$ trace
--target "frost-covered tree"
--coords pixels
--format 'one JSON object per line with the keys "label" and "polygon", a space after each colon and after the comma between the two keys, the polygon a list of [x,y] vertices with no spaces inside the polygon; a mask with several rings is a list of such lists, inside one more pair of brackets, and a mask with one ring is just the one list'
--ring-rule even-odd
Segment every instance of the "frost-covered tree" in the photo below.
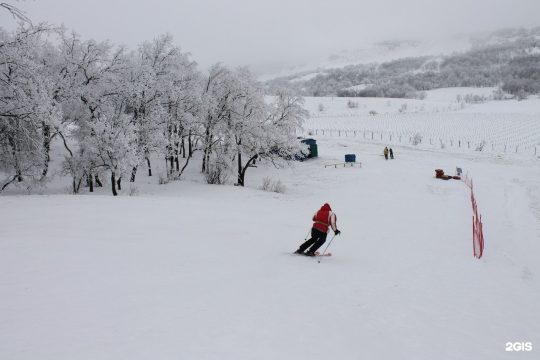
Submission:
{"label": "frost-covered tree", "polygon": [[[166,113],[161,106],[161,100],[170,88],[172,79],[171,73],[176,59],[179,54],[179,50],[173,46],[171,36],[165,35],[150,42],[145,42],[140,45],[138,51],[132,55],[132,60],[127,82],[128,93],[126,97],[128,101],[129,111],[137,128],[137,153],[139,158],[146,161],[148,169],[148,175],[152,176],[150,157],[151,152],[161,148],[164,140],[162,136],[165,131],[161,130],[166,121],[165,117]],[[137,165],[132,169],[131,181],[135,180]]]}
{"label": "frost-covered tree", "polygon": [[220,65],[216,65],[210,69],[209,75],[205,80],[203,92],[203,111],[201,117],[203,132],[201,140],[204,154],[203,159],[202,170],[212,182],[226,178],[215,174],[221,174],[234,169],[223,160],[227,158],[235,164],[237,184],[244,187],[246,171],[258,160],[268,160],[277,166],[283,159],[292,159],[304,148],[297,140],[295,134],[308,114],[302,107],[302,99],[284,91],[280,91],[272,104],[266,104],[262,86],[254,78],[246,68],[231,70]]}
{"label": "frost-covered tree", "polygon": [[48,170],[51,135],[50,129],[58,124],[61,114],[58,105],[53,99],[54,84],[46,74],[46,67],[43,61],[45,47],[42,37],[49,29],[43,26],[21,26],[12,36],[0,30],[0,169],[8,175],[1,185],[0,190],[4,189],[13,182],[22,183],[25,179],[29,182],[41,180],[47,175]]}
{"label": "frost-covered tree", "polygon": [[[170,174],[175,172],[179,178],[187,166],[193,154],[196,149],[201,127],[199,120],[201,113],[202,106],[201,93],[202,82],[193,62],[180,62],[178,71],[174,79],[173,85],[166,97],[164,107],[167,111],[166,136],[166,151]],[[184,160],[183,166],[180,166],[180,154]]]}
{"label": "frost-covered tree", "polygon": [[262,89],[247,69],[241,68],[231,74],[229,88],[231,92],[227,109],[225,133],[225,140],[231,144],[229,148],[234,149],[237,165],[237,184],[243,186],[246,170],[257,157],[260,140],[263,136],[265,118],[268,109],[264,101]]}
{"label": "frost-covered tree", "polygon": [[258,159],[272,163],[274,166],[279,167],[285,162],[295,159],[297,155],[306,150],[306,146],[297,141],[296,130],[301,128],[304,121],[308,113],[302,106],[304,100],[287,92],[280,92],[276,98],[273,104],[264,108],[264,115],[251,117],[254,122],[246,126],[246,136],[242,137],[241,152],[245,157],[244,163],[238,160],[238,184],[243,186],[245,183],[245,175],[250,166]]}
{"label": "frost-covered tree", "polygon": [[308,113],[302,108],[302,100],[287,93],[280,93],[272,104],[266,104],[261,86],[246,69],[232,70],[219,64],[212,66],[206,76],[202,76],[187,54],[181,52],[168,34],[141,44],[136,51],[128,52],[107,42],[81,39],[78,35],[61,28],[51,28],[28,24],[11,33],[0,32],[0,171],[4,178],[0,190],[14,183],[42,181],[49,176],[49,164],[53,139],[63,147],[63,174],[71,177],[73,194],[79,192],[84,183],[92,193],[95,184],[102,186],[102,177],[110,175],[112,192],[115,196],[126,176],[134,182],[138,167],[145,162],[148,169],[148,176],[152,176],[151,155],[163,156],[167,164],[168,176],[176,179],[181,176],[195,151],[202,150],[202,169],[209,183],[222,183],[236,171],[237,184],[244,185],[246,171],[258,158],[277,164],[278,160],[291,159],[301,148],[294,134]]}
{"label": "frost-covered tree", "polygon": [[97,184],[102,185],[99,176],[104,169],[96,165],[95,153],[86,148],[88,137],[93,137],[97,134],[84,130],[92,127],[93,122],[98,121],[101,115],[110,111],[111,102],[117,102],[126,97],[125,75],[128,67],[127,56],[123,47],[114,49],[112,45],[106,42],[84,41],[76,34],[67,32],[62,29],[58,32],[59,44],[56,56],[48,67],[50,75],[57,85],[53,98],[62,105],[63,116],[61,125],[54,130],[61,138],[66,151],[64,169],[73,178],[73,192],[78,192],[80,183],[84,177],[91,190],[95,179]]}
{"label": "frost-covered tree", "polygon": [[89,132],[95,136],[89,136],[85,145],[95,155],[96,161],[95,166],[100,167],[110,172],[111,180],[111,187],[113,195],[117,196],[117,187],[121,191],[121,180],[133,167],[139,160],[137,150],[137,129],[129,116],[125,114],[122,104],[118,104],[117,108],[112,108],[96,117],[89,125]]}
{"label": "frost-covered tree", "polygon": [[[181,52],[179,48],[173,45],[173,41],[171,35],[163,35],[150,42],[146,42],[140,45],[138,50],[134,56],[133,66],[129,76],[129,83],[130,93],[128,98],[129,102],[130,112],[137,127],[139,156],[146,161],[148,168],[148,175],[152,177],[150,158],[150,153],[156,151],[165,155],[170,164],[170,173],[176,167],[176,171],[180,172],[179,163],[179,155],[183,152],[185,157],[184,139],[191,145],[194,118],[198,115],[200,100],[199,95],[199,77],[193,62],[189,61],[188,55]],[[192,146],[189,146],[186,166],[193,152]],[[132,182],[135,178],[136,166],[132,174]]]}
{"label": "frost-covered tree", "polygon": [[257,159],[271,161],[275,166],[285,159],[293,159],[303,148],[296,138],[296,130],[301,128],[302,124],[308,113],[302,108],[303,100],[285,91],[280,91],[271,105],[265,103],[262,87],[253,77],[247,69],[241,68],[233,72],[229,78],[229,90],[228,104],[225,117],[226,121],[224,141],[229,144],[228,148],[234,151],[233,158],[236,162],[237,172],[237,185],[244,186],[246,172],[254,163]]}
{"label": "frost-covered tree", "polygon": [[208,173],[209,169],[208,165],[214,146],[222,140],[220,134],[224,125],[229,112],[230,100],[233,90],[231,86],[233,82],[232,72],[227,68],[219,64],[211,66],[207,77],[203,80],[202,95],[201,94],[202,103],[199,122],[201,126],[201,145],[203,153],[203,159],[201,169],[203,173]]}
{"label": "frost-covered tree", "polygon": [[294,159],[296,155],[307,150],[306,146],[297,141],[296,131],[301,129],[305,120],[309,116],[309,112],[303,108],[304,101],[302,97],[298,96],[287,90],[280,90],[277,94],[271,106],[269,115],[265,123],[265,135],[266,145],[263,153],[259,154],[264,158],[269,159],[272,163],[277,164],[277,161]]}

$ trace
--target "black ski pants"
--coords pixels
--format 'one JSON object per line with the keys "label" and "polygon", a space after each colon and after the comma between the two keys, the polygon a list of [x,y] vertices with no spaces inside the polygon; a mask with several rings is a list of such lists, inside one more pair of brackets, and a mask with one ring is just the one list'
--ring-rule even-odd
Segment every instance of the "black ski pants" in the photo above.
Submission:
{"label": "black ski pants", "polygon": [[315,228],[312,228],[311,234],[311,238],[306,241],[300,246],[298,250],[301,252],[307,251],[305,250],[309,248],[308,252],[314,252],[318,250],[325,242],[327,237],[327,233],[321,231]]}

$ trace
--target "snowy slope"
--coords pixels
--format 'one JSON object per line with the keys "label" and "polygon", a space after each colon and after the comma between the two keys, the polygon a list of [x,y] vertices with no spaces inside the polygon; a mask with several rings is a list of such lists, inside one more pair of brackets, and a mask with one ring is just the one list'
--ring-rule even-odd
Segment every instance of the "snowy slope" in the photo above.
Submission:
{"label": "snowy slope", "polygon": [[[483,88],[467,87],[456,87],[454,88],[443,88],[425,91],[426,99],[384,98],[352,97],[305,97],[305,108],[310,111],[312,117],[331,116],[335,117],[344,115],[346,116],[367,115],[370,110],[374,110],[379,114],[393,114],[400,113],[401,106],[406,105],[404,112],[409,113],[427,112],[432,113],[455,111],[478,113],[505,113],[540,114],[540,98],[531,95],[526,101],[510,100],[493,101],[493,94],[496,88],[490,87]],[[466,96],[477,96],[485,99],[485,103],[473,104],[465,102]],[[357,108],[351,108],[347,105],[350,100],[357,104]],[[323,110],[319,109],[322,104]]]}
{"label": "snowy slope", "polygon": [[[524,101],[511,100],[489,101],[493,88],[451,88],[428,91],[425,100],[409,99],[318,97],[306,97],[306,107],[310,112],[311,116],[305,124],[303,134],[329,137],[358,137],[363,141],[381,144],[410,145],[417,134],[423,138],[419,147],[426,149],[471,153],[482,147],[482,151],[503,156],[515,155],[524,156],[528,158],[540,156],[540,100],[535,95]],[[463,101],[466,95],[476,95],[484,97],[486,101],[479,104],[470,104]],[[352,108],[348,106],[349,101],[355,103],[356,107]],[[458,102],[458,95],[463,100]]]}
{"label": "snowy slope", "polygon": [[[0,358],[17,360],[110,359],[428,359],[536,359],[540,342],[540,243],[540,164],[526,159],[509,160],[485,154],[459,154],[394,147],[396,160],[384,161],[381,146],[354,139],[319,138],[319,159],[299,163],[293,169],[253,168],[247,174],[248,188],[202,185],[196,178],[160,186],[141,175],[139,183],[140,196],[0,196]],[[311,214],[326,200],[335,208],[342,235],[334,240],[330,249],[334,255],[318,264],[315,260],[291,255],[309,230]],[[472,257],[471,212],[468,189],[462,182],[434,180],[435,167],[451,172],[459,165],[473,177],[485,231],[486,251],[481,261]],[[265,175],[281,180],[288,188],[284,194],[269,193],[256,189]],[[324,168],[324,164],[341,162],[345,153],[356,153],[362,168]],[[505,353],[507,341],[532,341],[535,347],[532,353]]]}

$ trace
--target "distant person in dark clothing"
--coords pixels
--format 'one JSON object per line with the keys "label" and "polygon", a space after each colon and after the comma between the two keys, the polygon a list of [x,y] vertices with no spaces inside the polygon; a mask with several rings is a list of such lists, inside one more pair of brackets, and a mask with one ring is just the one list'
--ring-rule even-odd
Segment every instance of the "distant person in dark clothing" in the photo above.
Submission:
{"label": "distant person in dark clothing", "polygon": [[393,151],[392,148],[389,148],[389,151],[390,159],[394,159]]}

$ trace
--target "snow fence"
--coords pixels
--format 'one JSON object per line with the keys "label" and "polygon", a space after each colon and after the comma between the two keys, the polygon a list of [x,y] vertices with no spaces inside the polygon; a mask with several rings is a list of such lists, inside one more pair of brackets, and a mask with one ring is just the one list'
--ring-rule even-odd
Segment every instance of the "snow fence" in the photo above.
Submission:
{"label": "snow fence", "polygon": [[473,180],[466,175],[464,179],[465,184],[469,187],[471,196],[470,194],[473,215],[472,218],[473,242],[473,255],[479,259],[483,256],[484,244],[483,227],[481,214],[478,213],[478,208],[476,199],[474,193]]}

